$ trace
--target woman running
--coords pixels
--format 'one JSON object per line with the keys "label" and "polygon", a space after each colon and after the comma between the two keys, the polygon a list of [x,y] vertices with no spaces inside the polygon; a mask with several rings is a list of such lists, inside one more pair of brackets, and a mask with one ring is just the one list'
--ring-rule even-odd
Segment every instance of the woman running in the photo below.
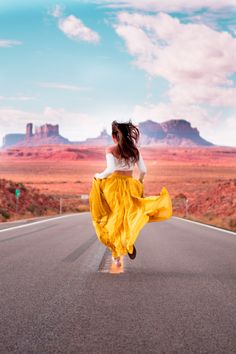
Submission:
{"label": "woman running", "polygon": [[[147,171],[142,155],[137,146],[140,134],[138,128],[133,125],[131,121],[127,123],[119,123],[113,120],[112,125],[112,136],[114,145],[106,148],[106,155],[107,167],[103,172],[95,174],[92,184],[92,188],[89,197],[90,208],[93,225],[99,240],[112,251],[112,258],[118,267],[121,265],[120,260],[120,255],[128,255],[133,260],[136,256],[136,249],[134,245],[140,231],[147,222],[164,221],[172,216],[172,201],[166,188],[162,187],[160,195],[154,196],[144,197],[144,177]],[[139,179],[133,178],[133,170],[136,163],[139,170]]]}

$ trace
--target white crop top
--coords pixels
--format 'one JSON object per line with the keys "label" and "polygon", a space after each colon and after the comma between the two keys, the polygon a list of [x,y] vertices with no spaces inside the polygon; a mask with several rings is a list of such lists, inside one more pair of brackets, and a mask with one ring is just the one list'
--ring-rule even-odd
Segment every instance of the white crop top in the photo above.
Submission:
{"label": "white crop top", "polygon": [[[119,160],[111,153],[106,153],[106,157],[107,165],[106,169],[102,172],[100,173],[96,173],[95,176],[96,178],[101,179],[106,177],[115,171],[132,171],[135,165],[135,163],[131,161],[129,165],[126,163],[124,159]],[[146,173],[147,171],[144,161],[140,152],[139,153],[139,159],[136,163],[139,169],[140,174],[141,173]]]}

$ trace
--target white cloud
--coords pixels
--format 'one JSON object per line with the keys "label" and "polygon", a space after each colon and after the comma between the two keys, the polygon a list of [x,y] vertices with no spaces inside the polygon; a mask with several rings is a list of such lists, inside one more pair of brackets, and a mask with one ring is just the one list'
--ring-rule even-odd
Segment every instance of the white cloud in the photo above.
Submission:
{"label": "white cloud", "polygon": [[[236,113],[234,117],[228,117],[226,120],[226,124],[228,125],[229,129],[231,129],[234,133],[235,136],[236,134],[235,135],[236,130]],[[235,144],[236,146],[236,143]]]}
{"label": "white cloud", "polygon": [[97,43],[101,40],[99,34],[88,27],[84,25],[84,23],[78,18],[73,15],[67,16],[69,17],[59,19],[59,27],[60,29],[67,37],[71,39],[85,41],[90,42]]}
{"label": "white cloud", "polygon": [[53,17],[57,17],[55,18],[61,17],[62,13],[62,7],[58,4],[56,4],[52,11],[50,13]]}
{"label": "white cloud", "polygon": [[166,14],[162,13],[155,15],[144,15],[136,13],[121,12],[118,16],[118,22],[115,27],[117,34],[124,39],[128,52],[134,56],[136,65],[152,76],[160,76],[166,79],[170,84],[169,97],[172,103],[179,103],[202,104],[232,106],[236,105],[234,98],[236,93],[236,89],[229,78],[236,70],[236,39],[226,32],[218,32],[202,24],[183,24],[178,19]]}
{"label": "white cloud", "polygon": [[143,1],[137,0],[104,0],[99,2],[107,7],[116,8],[128,8],[146,11],[163,11],[167,12],[180,11],[186,11],[195,10],[203,8],[214,10],[218,10],[224,8],[229,7],[236,10],[236,4],[235,0],[193,0],[189,1],[183,0],[164,0],[160,1],[154,0],[147,0]]}
{"label": "white cloud", "polygon": [[18,40],[2,39],[0,39],[0,47],[11,47],[15,45],[19,45],[23,44],[23,42]]}
{"label": "white cloud", "polygon": [[80,91],[89,90],[89,88],[77,86],[75,85],[70,85],[62,83],[44,82],[42,82],[38,84],[40,87],[51,88],[61,89],[63,90]]}
{"label": "white cloud", "polygon": [[184,119],[190,122],[191,126],[198,129],[201,137],[217,145],[228,146],[236,146],[235,139],[236,117],[230,117],[227,119],[223,119],[223,112],[213,112],[209,113],[207,109],[194,105],[179,106],[172,104],[161,103],[156,105],[151,104],[143,105],[137,105],[135,106],[131,115],[133,122],[138,123],[149,119],[160,123],[172,119]]}
{"label": "white cloud", "polygon": [[197,103],[204,104],[204,103],[212,106],[229,107],[236,107],[236,87],[229,88],[231,87],[226,87],[209,85],[205,85],[197,84],[194,87],[194,83],[190,83],[188,84],[174,85],[169,91],[169,96],[172,102],[180,104],[192,104]]}
{"label": "white cloud", "polygon": [[158,105],[152,104],[140,105],[136,105],[133,110],[132,117],[139,122],[143,121],[148,119],[160,122],[171,119],[185,119],[195,126],[200,127],[204,126],[205,129],[211,128],[213,124],[217,124],[219,117],[215,116],[213,117],[209,116],[208,111],[205,109],[196,105],[181,105],[183,106],[178,105],[163,103],[156,104]]}
{"label": "white cloud", "polygon": [[235,117],[231,116],[225,119],[221,119],[221,123],[218,125],[217,129],[213,126],[211,130],[208,131],[208,134],[209,140],[219,144],[217,145],[221,145],[230,146],[236,147],[235,135],[236,127],[236,114]]}
{"label": "white cloud", "polygon": [[100,42],[100,38],[99,34],[88,27],[78,18],[76,16],[72,15],[65,17],[62,16],[62,6],[58,4],[53,8],[54,9],[49,11],[49,14],[54,17],[59,19],[58,20],[58,25],[60,30],[69,38],[74,40],[85,41],[89,42],[96,43]]}
{"label": "white cloud", "polygon": [[0,147],[2,144],[2,139],[5,134],[16,133],[25,133],[26,123],[32,122],[37,127],[46,123],[53,124],[59,124],[59,130],[61,135],[72,141],[84,140],[88,137],[97,136],[102,129],[103,125],[101,121],[96,117],[89,114],[77,111],[69,111],[62,108],[55,108],[47,106],[43,110],[42,112],[31,112],[8,107],[0,108],[0,124],[1,128],[0,137]]}
{"label": "white cloud", "polygon": [[0,101],[6,100],[7,102],[7,100],[12,101],[24,101],[33,100],[36,98],[32,96],[28,96],[18,95],[16,96],[0,96]]}

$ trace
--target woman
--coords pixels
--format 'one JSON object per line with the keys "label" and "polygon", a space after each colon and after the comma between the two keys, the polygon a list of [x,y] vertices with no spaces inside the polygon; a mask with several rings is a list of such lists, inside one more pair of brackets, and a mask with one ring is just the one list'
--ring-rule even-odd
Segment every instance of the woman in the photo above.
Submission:
{"label": "woman", "polygon": [[[140,134],[138,128],[133,125],[131,121],[127,123],[119,123],[113,120],[112,125],[112,137],[115,145],[111,146],[106,149],[107,168],[101,173],[96,173],[93,179],[92,188],[89,196],[90,210],[94,227],[99,240],[111,250],[113,260],[117,266],[121,266],[120,259],[120,255],[128,255],[133,260],[136,256],[136,249],[134,245],[140,231],[146,223],[150,222],[166,220],[172,216],[172,201],[166,188],[162,187],[160,195],[154,196],[144,197],[144,192],[143,181],[147,170],[141,154],[137,146]],[[139,170],[139,179],[133,178],[133,169],[136,163]]]}

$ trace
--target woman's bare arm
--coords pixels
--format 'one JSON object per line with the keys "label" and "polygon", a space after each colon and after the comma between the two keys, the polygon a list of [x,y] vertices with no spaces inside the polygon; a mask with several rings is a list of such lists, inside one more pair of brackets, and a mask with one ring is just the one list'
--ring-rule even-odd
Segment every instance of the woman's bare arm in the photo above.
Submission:
{"label": "woman's bare arm", "polygon": [[143,183],[144,177],[147,172],[147,169],[142,156],[141,152],[139,150],[139,160],[137,161],[137,165],[139,169],[139,181]]}

